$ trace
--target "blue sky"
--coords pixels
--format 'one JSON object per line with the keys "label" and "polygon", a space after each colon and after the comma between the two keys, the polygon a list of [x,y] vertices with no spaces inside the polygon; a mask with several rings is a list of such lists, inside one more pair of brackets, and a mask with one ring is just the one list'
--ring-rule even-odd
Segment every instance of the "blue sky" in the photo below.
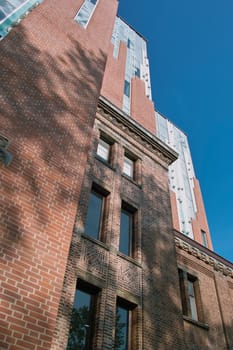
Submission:
{"label": "blue sky", "polygon": [[175,0],[148,0],[144,3],[140,0],[120,0],[118,13],[125,21],[131,25],[148,40],[148,52],[149,56],[153,99],[155,103],[156,109],[187,133],[195,169],[196,175],[200,182],[215,252],[233,262],[233,206],[233,158],[232,154],[233,122],[233,0]]}

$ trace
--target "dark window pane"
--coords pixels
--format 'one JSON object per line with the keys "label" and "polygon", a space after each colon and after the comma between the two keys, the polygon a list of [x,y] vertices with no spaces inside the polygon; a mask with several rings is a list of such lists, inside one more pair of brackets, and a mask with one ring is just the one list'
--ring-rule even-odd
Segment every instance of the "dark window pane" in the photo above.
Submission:
{"label": "dark window pane", "polygon": [[0,8],[0,20],[4,19],[6,16],[4,12],[3,11],[2,12]]}
{"label": "dark window pane", "polygon": [[135,76],[136,76],[140,78],[140,69],[138,68],[136,68],[135,72]]}
{"label": "dark window pane", "polygon": [[68,341],[67,350],[84,350],[88,349],[88,341],[90,338],[91,316],[91,302],[93,296],[80,290],[76,290],[75,299],[73,308],[72,312],[70,330]]}
{"label": "dark window pane", "polygon": [[85,233],[90,236],[96,239],[100,238],[99,237],[100,226],[101,218],[102,207],[103,197],[99,194],[95,192],[91,192],[88,205],[88,209],[85,228]]}
{"label": "dark window pane", "polygon": [[132,220],[132,214],[124,210],[121,211],[120,230],[120,238],[119,251],[127,255],[130,255],[131,241]]}
{"label": "dark window pane", "polygon": [[130,97],[130,83],[129,82],[125,80],[124,85],[124,95],[127,95],[125,96]]}
{"label": "dark window pane", "polygon": [[119,306],[118,305],[116,312],[116,317],[115,336],[115,343],[114,350],[127,350],[128,348],[128,333],[129,315],[129,311]]}

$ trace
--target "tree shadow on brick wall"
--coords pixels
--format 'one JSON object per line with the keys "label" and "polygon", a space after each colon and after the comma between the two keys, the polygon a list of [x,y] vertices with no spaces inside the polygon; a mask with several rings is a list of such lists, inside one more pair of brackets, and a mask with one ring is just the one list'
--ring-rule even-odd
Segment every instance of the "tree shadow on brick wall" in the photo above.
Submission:
{"label": "tree shadow on brick wall", "polygon": [[[184,334],[184,327],[179,286],[178,270],[175,251],[168,186],[168,180],[165,176],[162,178],[156,174],[156,170],[153,166],[143,170],[143,193],[141,205],[142,229],[142,251],[144,271],[142,303],[143,310],[142,315],[142,327],[141,332],[143,339],[143,349],[150,350],[158,349],[163,350],[212,350],[207,336],[202,339],[200,343],[196,342],[191,338],[187,343]],[[98,244],[93,244],[90,250],[86,249],[88,239],[77,237],[80,232],[84,233],[85,212],[91,187],[93,171],[88,165],[82,188],[82,193],[78,206],[77,227],[75,227],[64,284],[63,294],[61,300],[58,321],[56,329],[56,344],[53,349],[66,347],[64,343],[67,339],[73,306],[77,277],[86,280],[95,285],[89,276],[98,274],[98,268],[106,270],[109,264],[103,259],[95,259],[101,253]],[[108,318],[103,321],[107,324],[105,337],[109,340],[109,346],[114,343],[112,327],[114,327],[114,295],[113,300],[109,301],[111,308],[105,300],[105,306],[109,307],[105,312]],[[111,277],[118,275],[117,264],[110,263]],[[121,290],[123,283],[119,287],[117,277],[115,281],[110,282]],[[102,319],[98,335],[102,334],[104,328]],[[84,276],[79,274],[82,269],[88,273]],[[132,276],[135,283],[138,277],[136,273]],[[103,180],[105,175],[103,171],[99,180]],[[129,197],[135,195],[130,190]],[[140,323],[141,315],[136,322]],[[85,264],[79,262],[85,259]],[[90,158],[94,158],[93,153]],[[103,275],[103,280],[107,277]],[[130,290],[126,288],[126,292]],[[84,250],[82,244],[85,246]]]}
{"label": "tree shadow on brick wall", "polygon": [[160,350],[164,350],[185,349],[183,334],[183,324],[179,294],[178,275],[172,227],[170,201],[168,187],[168,180],[165,175],[161,178],[156,175],[156,169],[152,167],[146,171],[146,175],[143,180],[143,187],[144,191],[142,204],[144,208],[142,214],[142,255],[144,270],[143,293],[142,304],[143,302],[143,337],[144,349],[151,350],[155,349]]}
{"label": "tree shadow on brick wall", "polygon": [[[173,231],[172,226],[169,193],[165,183],[162,184],[157,181],[155,176],[148,174],[144,181],[144,198],[145,210],[142,214],[144,223],[142,223],[142,249],[145,272],[144,274],[145,278],[143,284],[143,325],[144,349],[149,350],[157,349],[158,350],[209,350],[220,349],[221,340],[217,344],[217,339],[224,339],[225,335],[222,325],[217,323],[212,324],[210,331],[193,324],[191,325],[189,330],[184,331],[184,322],[182,312],[181,299],[178,274],[178,269],[175,250]],[[225,331],[228,335],[232,333],[232,329],[230,325],[225,325]],[[204,317],[207,323],[212,318],[203,310],[205,312]],[[222,345],[222,349],[228,350],[232,348],[232,343],[227,346]],[[149,217],[153,218],[148,220]]]}
{"label": "tree shadow on brick wall", "polygon": [[[65,259],[68,251],[84,170],[96,109],[105,61],[105,55],[100,51],[97,55],[82,48],[76,39],[68,37],[56,54],[51,54],[48,49],[44,50],[37,48],[42,45],[33,44],[23,27],[19,26],[15,29],[1,42],[0,111],[1,134],[10,139],[9,151],[14,157],[8,168],[1,165],[0,179],[1,183],[1,214],[0,255],[3,269],[13,281],[18,276],[17,292],[23,301],[23,288],[29,288],[26,297],[38,303],[38,310],[42,308],[45,316],[44,329],[53,330],[57,311],[47,301],[48,297],[58,299],[65,267]],[[14,311],[17,302],[12,300],[7,303],[7,309]],[[11,287],[6,285],[3,294],[3,300],[8,298]],[[11,339],[4,347],[8,349],[15,340]],[[30,326],[22,340],[28,341],[26,337],[30,332]],[[5,327],[10,327],[6,317],[3,322]],[[46,339],[48,348],[49,341],[50,333]],[[14,325],[21,323],[15,318]],[[27,303],[25,299],[25,307],[27,310]]]}

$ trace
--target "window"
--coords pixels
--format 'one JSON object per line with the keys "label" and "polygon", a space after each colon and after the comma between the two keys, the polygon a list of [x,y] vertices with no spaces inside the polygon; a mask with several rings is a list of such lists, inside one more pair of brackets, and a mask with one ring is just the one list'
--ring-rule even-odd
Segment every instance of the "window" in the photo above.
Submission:
{"label": "window", "polygon": [[134,232],[134,225],[135,213],[135,209],[131,207],[125,203],[123,203],[122,206],[121,210],[120,223],[120,234],[119,251],[124,254],[129,256],[133,256],[134,254],[134,239],[135,241]]}
{"label": "window", "polygon": [[67,346],[67,350],[91,350],[94,330],[95,321],[96,307],[97,295],[99,291],[96,287],[90,285],[78,279],[77,285],[71,317],[70,328]]}
{"label": "window", "polygon": [[135,71],[135,76],[140,78],[140,68],[137,67]]}
{"label": "window", "polygon": [[100,138],[99,141],[97,149],[97,155],[102,159],[107,162],[110,162],[110,158],[111,144],[109,142],[102,138]]}
{"label": "window", "polygon": [[106,197],[108,193],[96,185],[94,185],[90,194],[89,198],[88,207],[85,226],[85,234],[86,234],[93,238],[98,239],[102,239],[101,235],[103,226],[104,208]]}
{"label": "window", "polygon": [[196,299],[195,294],[195,290],[194,286],[195,280],[191,279],[189,275],[188,277],[188,282],[187,280],[188,286],[188,298],[190,306],[190,314],[192,319],[197,320],[198,320],[197,311]]}
{"label": "window", "polygon": [[198,299],[199,293],[199,289],[198,282],[197,278],[193,276],[182,270],[179,270],[180,289],[181,293],[182,305],[183,314],[196,321],[198,321],[200,317],[201,310],[200,305],[200,296]]}
{"label": "window", "polygon": [[117,303],[116,313],[115,328],[115,335],[114,350],[127,350],[132,349],[133,345],[133,341],[132,326],[133,322],[132,321],[134,310],[133,312],[133,308],[136,305],[132,305],[126,301],[122,299],[118,298]]}
{"label": "window", "polygon": [[88,24],[98,2],[98,0],[85,0],[83,4],[77,14],[74,19],[83,27],[86,28]]}
{"label": "window", "polygon": [[128,97],[130,97],[130,82],[126,80],[125,79],[124,86],[124,95]]}
{"label": "window", "polygon": [[136,162],[127,155],[124,156],[123,172],[124,174],[133,179],[134,177],[134,162]]}
{"label": "window", "polygon": [[201,230],[202,243],[203,245],[204,246],[208,248],[207,236],[205,231],[203,230]]}

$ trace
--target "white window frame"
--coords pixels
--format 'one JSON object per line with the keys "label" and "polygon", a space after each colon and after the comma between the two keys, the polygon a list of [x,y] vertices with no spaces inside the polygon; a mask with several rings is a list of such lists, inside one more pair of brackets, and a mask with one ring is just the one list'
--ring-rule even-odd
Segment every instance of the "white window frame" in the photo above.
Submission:
{"label": "white window frame", "polygon": [[110,159],[111,144],[106,141],[102,138],[100,138],[98,143],[97,150],[97,156],[104,160],[105,161],[109,163]]}
{"label": "white window frame", "polygon": [[82,22],[78,20],[78,17],[82,11],[85,11],[85,7],[86,7],[88,3],[91,3],[91,0],[84,0],[84,1],[82,5],[78,11],[75,17],[74,18],[75,21],[79,24],[85,29],[86,29],[89,23],[96,8],[99,2],[99,0],[96,1],[96,4],[92,4],[94,5],[92,9],[88,15],[89,16],[87,22],[85,24]]}
{"label": "white window frame", "polygon": [[127,176],[132,179],[134,179],[134,171],[135,161],[132,159],[126,154],[124,156],[123,170],[123,174]]}

